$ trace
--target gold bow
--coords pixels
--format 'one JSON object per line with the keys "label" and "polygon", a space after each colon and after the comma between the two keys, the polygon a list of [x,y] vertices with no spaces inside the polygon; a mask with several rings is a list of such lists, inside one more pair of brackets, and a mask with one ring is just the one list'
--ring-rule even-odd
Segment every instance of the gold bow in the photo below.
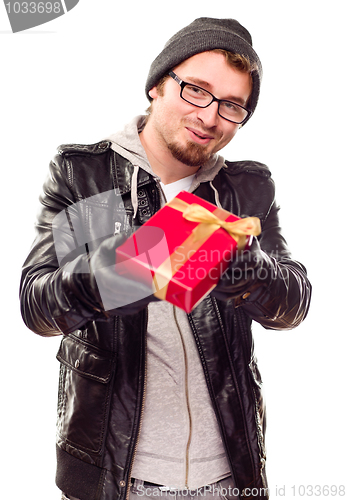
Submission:
{"label": "gold bow", "polygon": [[182,200],[176,198],[169,203],[170,207],[182,212],[184,218],[187,220],[201,223],[192,230],[192,233],[194,241],[198,241],[207,237],[212,234],[221,227],[226,230],[231,237],[238,243],[238,249],[240,250],[244,249],[246,242],[246,237],[250,235],[257,236],[261,233],[261,227],[259,218],[255,217],[249,217],[237,220],[233,222],[228,222],[216,216],[216,215],[200,205],[194,203],[190,205]]}

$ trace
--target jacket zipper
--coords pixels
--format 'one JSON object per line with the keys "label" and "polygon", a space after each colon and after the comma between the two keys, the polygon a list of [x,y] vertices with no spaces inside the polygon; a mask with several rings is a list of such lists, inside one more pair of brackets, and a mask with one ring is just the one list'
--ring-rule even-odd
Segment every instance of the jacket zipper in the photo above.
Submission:
{"label": "jacket zipper", "polygon": [[[255,466],[251,451],[246,421],[244,413],[244,408],[240,390],[236,377],[234,374],[234,369],[230,354],[228,354],[230,367],[232,372],[235,384],[236,390],[242,411],[243,421],[249,454],[253,465],[253,470],[255,474]],[[192,314],[188,314],[188,317],[192,330],[198,349],[202,363],[205,375],[206,382],[210,393],[212,403],[215,408],[215,402],[212,396],[212,391],[210,383],[209,376],[204,360],[199,338],[194,323]],[[219,315],[218,304],[217,306],[215,298],[212,298],[212,300],[218,313],[218,318],[221,329],[223,333],[224,338],[225,336],[224,330],[222,326],[222,321]],[[223,428],[223,422],[221,421],[219,413],[215,409],[217,420]],[[228,450],[225,440],[224,433],[221,433],[221,435],[226,451]],[[231,470],[233,473],[232,460],[228,456]],[[241,492],[241,496],[243,496],[243,492]],[[241,328],[242,332],[243,330],[242,326]]]}
{"label": "jacket zipper", "polygon": [[[266,459],[266,450],[265,450],[263,433],[260,422],[260,418],[259,405],[257,399],[256,393],[254,387],[252,387],[252,390],[254,398],[255,418],[257,435],[258,445],[261,465],[260,463],[260,475],[263,486],[267,492],[267,486],[264,475],[264,471]],[[243,315],[240,310],[238,323],[241,329],[242,336],[247,339],[245,334],[246,328]],[[252,352],[252,346],[249,346],[251,350]],[[244,496],[243,493],[242,491],[242,496]],[[268,494],[266,496],[268,499]]]}
{"label": "jacket zipper", "polygon": [[189,429],[189,433],[186,447],[185,458],[185,465],[186,463],[185,472],[185,487],[188,488],[189,468],[189,454],[191,442],[192,432],[192,419],[190,405],[188,387],[188,361],[186,347],[184,343],[183,335],[178,322],[176,312],[176,306],[173,306],[173,310],[174,318],[180,337],[182,345],[184,358],[185,372],[184,374],[185,378],[185,390],[186,404],[188,415]]}
{"label": "jacket zipper", "polygon": [[[147,380],[147,336],[148,314],[148,306],[146,312],[145,338],[144,355],[144,384],[142,402],[140,412],[138,428],[135,445],[131,459],[129,470],[127,489],[126,493],[125,500],[129,499],[130,490],[131,486],[131,475],[134,462],[137,451],[142,424],[144,411],[145,400],[146,396]],[[166,201],[165,195],[160,186],[160,182],[156,178],[156,185],[159,192],[162,192],[165,200]]]}
{"label": "jacket zipper", "polygon": [[[134,462],[137,451],[139,440],[142,425],[144,410],[146,393],[147,383],[147,325],[146,327],[145,337],[144,354],[144,379],[143,394],[140,412],[139,422],[138,427],[135,445],[133,451],[130,464],[129,471],[127,488],[125,500],[128,500],[129,498],[131,483],[131,475]],[[148,320],[148,315],[147,318]]]}
{"label": "jacket zipper", "polygon": [[256,393],[254,388],[253,387],[253,392],[255,404],[255,414],[257,429],[258,441],[258,445],[260,449],[261,453],[261,461],[260,474],[264,489],[267,491],[266,486],[267,488],[267,486],[264,475],[264,471],[266,459],[266,452],[264,444],[264,439],[263,432],[261,427],[260,418],[259,405],[257,399]]}

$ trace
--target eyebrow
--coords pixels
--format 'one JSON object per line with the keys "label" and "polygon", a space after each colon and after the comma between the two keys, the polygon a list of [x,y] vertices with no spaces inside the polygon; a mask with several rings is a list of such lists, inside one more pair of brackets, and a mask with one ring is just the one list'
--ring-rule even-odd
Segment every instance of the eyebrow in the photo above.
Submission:
{"label": "eyebrow", "polygon": [[[188,80],[195,84],[204,88],[205,88],[211,92],[212,86],[207,82],[198,78],[188,76],[187,79]],[[241,98],[234,96],[230,96],[230,97],[221,99],[224,100],[231,101],[239,104],[243,106],[245,106],[247,102],[247,100],[245,101]]]}

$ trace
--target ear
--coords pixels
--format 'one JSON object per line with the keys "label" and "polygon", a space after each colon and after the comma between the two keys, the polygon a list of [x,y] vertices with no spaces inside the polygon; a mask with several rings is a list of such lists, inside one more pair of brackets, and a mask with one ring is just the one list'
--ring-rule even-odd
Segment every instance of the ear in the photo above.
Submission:
{"label": "ear", "polygon": [[152,99],[156,99],[158,96],[157,88],[156,86],[152,88],[148,93],[149,95]]}

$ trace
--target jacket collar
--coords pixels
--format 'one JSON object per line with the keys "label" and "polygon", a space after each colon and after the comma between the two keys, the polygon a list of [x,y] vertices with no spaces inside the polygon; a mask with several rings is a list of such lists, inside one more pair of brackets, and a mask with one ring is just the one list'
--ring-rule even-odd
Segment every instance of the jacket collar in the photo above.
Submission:
{"label": "jacket collar", "polygon": [[143,169],[138,167],[138,165],[135,165],[124,157],[118,154],[116,156],[115,165],[118,188],[120,192],[120,194],[124,194],[130,192],[132,187],[132,181],[133,177],[137,172],[137,186],[140,187],[154,181],[156,177],[154,173],[150,173]]}

